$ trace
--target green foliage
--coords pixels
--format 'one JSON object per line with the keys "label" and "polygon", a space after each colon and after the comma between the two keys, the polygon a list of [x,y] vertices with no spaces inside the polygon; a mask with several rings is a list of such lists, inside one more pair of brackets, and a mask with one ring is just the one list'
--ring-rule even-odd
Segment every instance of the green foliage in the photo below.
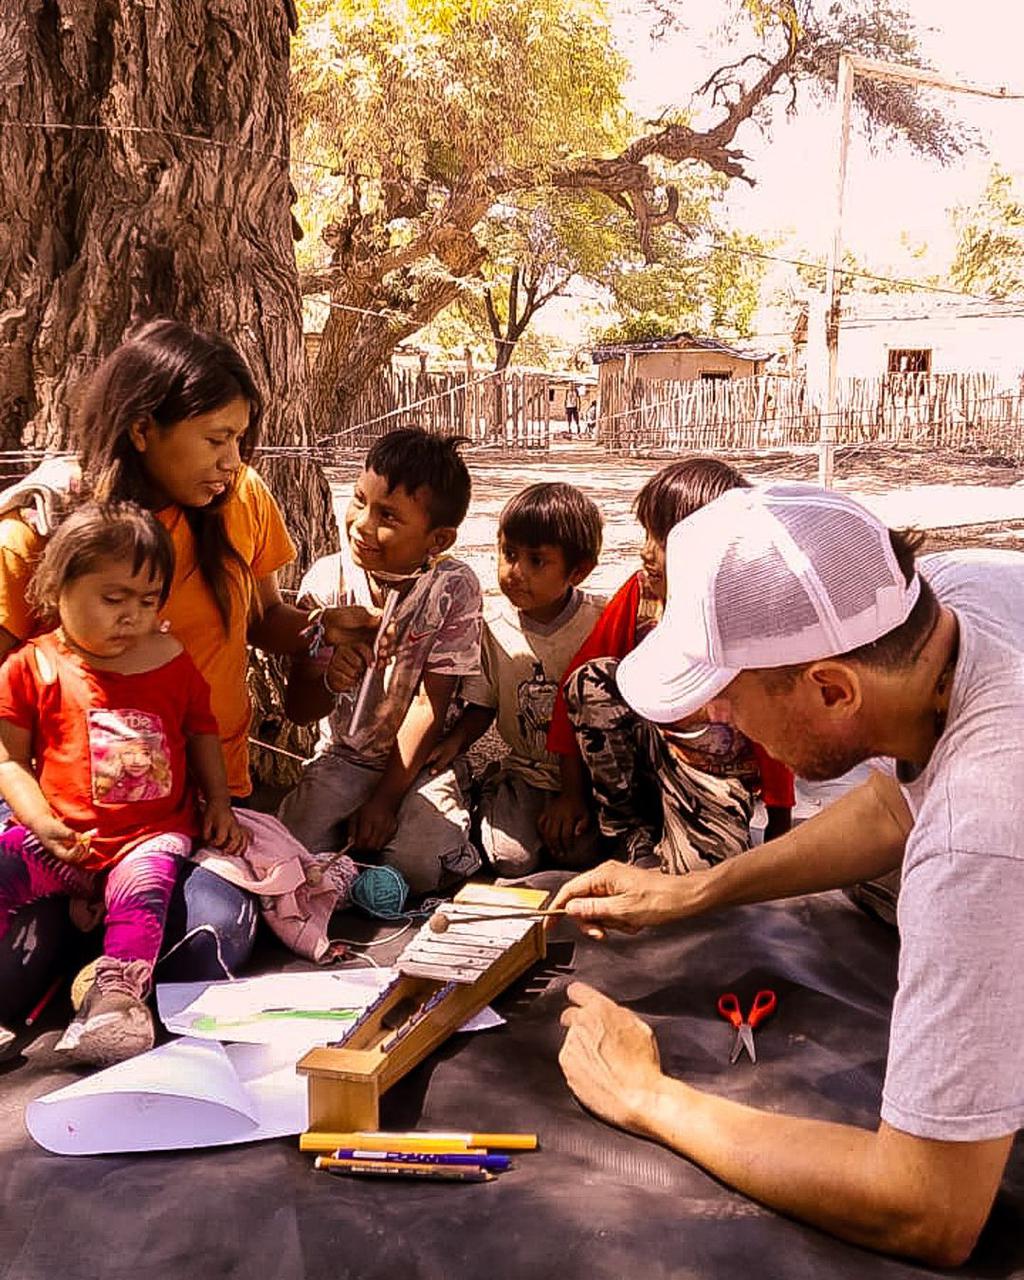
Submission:
{"label": "green foliage", "polygon": [[686,327],[674,323],[662,315],[640,312],[621,320],[599,331],[595,336],[595,345],[613,345],[649,341],[673,336]]}
{"label": "green foliage", "polygon": [[[789,111],[831,96],[840,49],[913,63],[920,61],[916,29],[898,0],[714,0],[722,63],[702,86],[683,85],[657,122],[632,119],[622,98],[628,67],[615,46],[603,0],[296,0],[300,20],[292,57],[296,216],[308,234],[297,249],[305,292],[329,291],[335,304],[317,373],[319,413],[333,412],[341,387],[347,402],[396,345],[455,304],[439,327],[452,342],[493,343],[503,359],[537,309],[574,279],[600,286],[625,325],[663,333],[688,328],[729,338],[749,335],[762,277],[761,241],[717,228],[722,194],[754,164],[735,142],[748,123],[767,130],[782,103]],[[956,152],[960,135],[914,91],[859,79],[857,92],[866,120],[941,160]],[[682,26],[691,8],[665,0],[647,0],[666,28]]]}
{"label": "green foliage", "polygon": [[365,213],[379,206],[405,207],[406,216],[426,215],[439,194],[509,168],[550,166],[622,142],[622,84],[626,67],[616,52],[600,0],[448,0],[444,3],[395,0],[301,0],[299,32],[293,45],[294,103],[299,157],[336,163],[340,187],[357,190]]}
{"label": "green foliage", "polygon": [[773,29],[780,28],[794,41],[799,37],[801,30],[801,23],[797,6],[792,0],[742,0],[743,8],[750,16],[758,34],[763,36]]}
{"label": "green foliage", "polygon": [[657,337],[686,328],[723,337],[747,337],[751,332],[766,266],[763,255],[774,246],[751,234],[714,229],[713,204],[699,226],[711,229],[691,236],[671,226],[659,230],[653,262],[645,264],[638,254],[620,264],[605,279],[624,324],[638,323],[644,328],[658,328]]}
{"label": "green foliage", "polygon": [[995,299],[1024,298],[1024,193],[1011,175],[995,165],[979,206],[958,209],[954,217],[959,236],[951,277],[956,286],[972,293],[985,294]]}
{"label": "green foliage", "polygon": [[[481,294],[488,289],[504,335],[512,335],[509,325],[510,279],[518,268],[517,309],[521,315],[526,281],[537,281],[542,297],[564,292],[570,281],[606,291],[609,306],[621,316],[613,331],[659,337],[688,328],[729,338],[749,336],[757,309],[766,262],[758,256],[773,247],[755,236],[713,229],[722,183],[690,170],[678,176],[686,194],[680,209],[687,226],[712,228],[712,237],[671,224],[655,232],[652,260],[648,261],[640,249],[635,222],[622,208],[593,193],[536,192],[487,221],[478,233],[489,254],[480,282],[467,288],[459,302],[449,308],[437,334],[455,343],[454,350],[494,341]],[[517,363],[541,364],[520,345],[515,354]],[[640,340],[617,336],[616,341]]]}

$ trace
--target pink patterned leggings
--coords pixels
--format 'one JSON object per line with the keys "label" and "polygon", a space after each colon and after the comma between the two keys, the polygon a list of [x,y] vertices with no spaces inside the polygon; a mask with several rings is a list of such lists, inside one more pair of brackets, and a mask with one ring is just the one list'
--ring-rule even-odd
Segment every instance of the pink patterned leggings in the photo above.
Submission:
{"label": "pink patterned leggings", "polygon": [[120,861],[106,872],[87,872],[50,854],[23,826],[14,825],[0,832],[0,940],[6,935],[16,910],[44,897],[60,895],[94,901],[101,891],[105,902],[104,954],[126,960],[140,959],[154,964],[160,951],[168,905],[179,870],[179,858],[187,855],[192,844],[188,837],[175,833],[158,835],[138,844]]}

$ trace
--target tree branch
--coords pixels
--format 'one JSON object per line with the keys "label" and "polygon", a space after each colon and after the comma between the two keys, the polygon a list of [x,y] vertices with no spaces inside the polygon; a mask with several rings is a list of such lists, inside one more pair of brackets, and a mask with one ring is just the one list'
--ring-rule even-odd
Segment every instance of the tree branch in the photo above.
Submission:
{"label": "tree branch", "polygon": [[536,309],[535,303],[537,287],[535,282],[531,281],[527,287],[522,314],[518,315],[518,295],[516,299],[516,311],[510,310],[507,332],[508,338],[516,343],[528,325]]}
{"label": "tree branch", "polygon": [[549,289],[536,295],[533,309],[533,313],[541,309],[544,305],[555,297],[561,295],[565,290],[575,273],[570,271],[560,278],[556,284]]}
{"label": "tree branch", "polygon": [[520,268],[517,263],[513,268],[510,276],[508,296],[508,316],[506,326],[506,334],[511,336],[517,320],[519,296]]}
{"label": "tree branch", "polygon": [[483,294],[485,310],[492,336],[496,342],[502,337],[500,321],[494,305],[491,287],[487,287]]}
{"label": "tree branch", "polygon": [[[743,167],[748,158],[741,150],[730,146],[738,129],[792,72],[801,42],[791,31],[784,51],[772,63],[757,53],[720,69],[703,86],[704,91],[729,85],[741,89],[741,81],[731,74],[744,64],[755,60],[768,64],[759,78],[726,106],[723,93],[719,104],[727,107],[725,117],[710,129],[699,131],[677,122],[637,139],[616,157],[590,157],[570,167],[553,172],[546,180],[559,189],[599,191],[632,213],[636,219],[642,250],[649,255],[653,227],[676,220],[680,195],[670,187],[665,208],[655,209],[651,196],[656,183],[645,161],[656,155],[674,163],[699,162],[730,178],[753,183]],[[532,171],[514,170],[491,176],[490,187],[496,196],[505,191],[537,187],[540,178]]]}

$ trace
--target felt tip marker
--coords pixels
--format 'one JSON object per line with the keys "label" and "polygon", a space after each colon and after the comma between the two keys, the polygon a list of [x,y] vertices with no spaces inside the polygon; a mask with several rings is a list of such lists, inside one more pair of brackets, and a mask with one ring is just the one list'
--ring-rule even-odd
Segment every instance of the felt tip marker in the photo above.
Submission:
{"label": "felt tip marker", "polygon": [[414,1163],[388,1162],[377,1160],[363,1162],[338,1160],[325,1163],[328,1158],[319,1157],[316,1162],[316,1169],[338,1176],[409,1178],[454,1182],[484,1182],[493,1180],[495,1175],[477,1166],[455,1166]]}
{"label": "felt tip marker", "polygon": [[535,1150],[538,1145],[537,1134],[495,1133],[399,1132],[364,1131],[337,1133],[308,1131],[300,1136],[300,1150],[328,1152],[341,1148],[352,1148],[376,1150],[427,1151],[457,1151],[469,1148],[495,1148],[507,1150]]}
{"label": "felt tip marker", "polygon": [[30,1027],[37,1021],[59,990],[64,980],[62,975],[54,979],[43,995],[27,1016],[25,1020],[25,1026]]}
{"label": "felt tip marker", "polygon": [[506,1172],[512,1166],[508,1155],[464,1152],[439,1153],[435,1152],[386,1152],[363,1149],[342,1148],[335,1151],[330,1158],[363,1161],[382,1161],[450,1166],[475,1166],[495,1172]]}
{"label": "felt tip marker", "polygon": [[350,1133],[323,1133],[307,1132],[300,1136],[299,1146],[301,1151],[329,1154],[340,1148],[356,1148],[375,1152],[398,1151],[405,1153],[483,1153],[483,1148],[468,1147],[463,1141],[432,1139],[416,1139],[395,1134],[382,1135],[375,1137],[366,1134]]}

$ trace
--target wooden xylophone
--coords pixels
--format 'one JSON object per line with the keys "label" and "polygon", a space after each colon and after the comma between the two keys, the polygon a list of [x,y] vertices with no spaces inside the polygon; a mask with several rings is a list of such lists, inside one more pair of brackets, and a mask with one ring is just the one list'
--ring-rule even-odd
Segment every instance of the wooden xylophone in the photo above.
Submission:
{"label": "wooden xylophone", "polygon": [[[547,891],[469,883],[442,909],[448,920],[444,933],[434,932],[427,921],[396,961],[399,975],[335,1043],[308,1051],[297,1065],[297,1071],[307,1077],[310,1132],[378,1130],[380,1096],[537,961],[545,956],[545,933],[542,919],[527,915],[523,919],[505,918],[508,910],[542,908],[548,896]],[[503,915],[500,920],[479,919],[490,914]]]}

